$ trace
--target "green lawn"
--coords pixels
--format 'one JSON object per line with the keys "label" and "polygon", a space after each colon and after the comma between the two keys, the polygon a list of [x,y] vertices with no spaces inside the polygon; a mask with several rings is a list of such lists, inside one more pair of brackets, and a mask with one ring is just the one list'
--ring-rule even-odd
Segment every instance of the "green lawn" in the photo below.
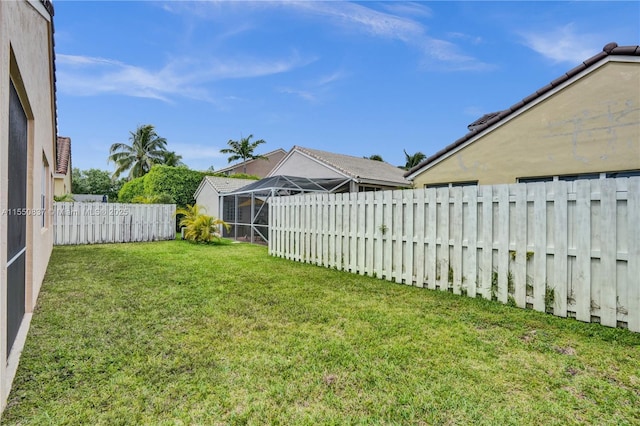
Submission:
{"label": "green lawn", "polygon": [[55,247],[7,408],[2,418],[2,424],[136,425],[227,424],[532,424],[638,424],[640,417],[640,335],[510,307],[492,302],[421,289],[270,257],[264,247],[240,244],[214,246],[194,245],[184,241]]}

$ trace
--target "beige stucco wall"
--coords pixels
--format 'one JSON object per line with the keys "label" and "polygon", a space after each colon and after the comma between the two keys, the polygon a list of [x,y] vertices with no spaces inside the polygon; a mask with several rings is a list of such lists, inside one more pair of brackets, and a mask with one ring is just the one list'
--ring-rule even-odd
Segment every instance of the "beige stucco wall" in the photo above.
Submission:
{"label": "beige stucco wall", "polygon": [[54,196],[62,196],[66,194],[72,193],[71,178],[71,171],[65,175],[61,174],[54,174]]}
{"label": "beige stucco wall", "polygon": [[[51,218],[53,191],[53,180],[52,173],[55,163],[54,146],[56,137],[55,126],[55,112],[53,92],[53,62],[51,17],[39,1],[22,0],[18,1],[0,1],[0,85],[2,95],[0,99],[0,212],[7,208],[8,179],[7,174],[8,156],[9,80],[13,80],[29,119],[28,130],[27,211],[33,211],[40,208],[40,202],[44,157],[50,166],[46,174],[47,210],[46,227],[42,228],[42,217],[37,214],[28,216],[27,226],[26,289],[26,314],[32,313],[44,277],[53,245]],[[7,215],[0,215],[0,335],[0,354],[6,354],[6,313],[7,243],[6,239]],[[11,369],[5,362],[0,362],[0,405],[4,408],[10,385]],[[12,355],[22,349],[15,343]],[[10,357],[9,364],[15,363]]]}
{"label": "beige stucco wall", "polygon": [[205,183],[202,189],[196,198],[196,204],[201,206],[205,208],[205,213],[209,215],[214,216],[221,219],[222,215],[220,211],[219,200],[219,194],[209,183]]}
{"label": "beige stucco wall", "polygon": [[609,62],[588,74],[445,159],[427,169],[413,179],[415,187],[422,187],[427,184],[468,181],[477,181],[481,184],[514,183],[517,178],[640,169],[640,62]]}

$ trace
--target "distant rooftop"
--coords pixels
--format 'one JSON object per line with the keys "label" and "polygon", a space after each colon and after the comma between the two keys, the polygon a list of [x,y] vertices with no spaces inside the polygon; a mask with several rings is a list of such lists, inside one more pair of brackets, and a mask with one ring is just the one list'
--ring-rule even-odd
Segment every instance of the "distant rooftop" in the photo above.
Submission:
{"label": "distant rooftop", "polygon": [[293,146],[295,150],[308,155],[336,169],[355,180],[380,181],[388,182],[397,184],[401,186],[408,186],[412,185],[403,176],[404,170],[385,162],[359,157],[306,148],[298,146]]}
{"label": "distant rooftop", "polygon": [[57,155],[56,162],[55,173],[60,174],[64,174],[66,175],[69,171],[69,167],[71,160],[71,140],[69,137],[65,137],[57,136]]}

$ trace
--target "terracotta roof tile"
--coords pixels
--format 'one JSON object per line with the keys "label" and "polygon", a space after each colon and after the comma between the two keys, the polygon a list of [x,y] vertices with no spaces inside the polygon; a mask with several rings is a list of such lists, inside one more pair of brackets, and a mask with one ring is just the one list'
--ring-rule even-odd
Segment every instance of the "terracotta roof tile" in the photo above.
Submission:
{"label": "terracotta roof tile", "polygon": [[484,119],[484,122],[476,126],[468,133],[451,144],[435,153],[422,162],[405,173],[405,178],[444,155],[455,149],[482,131],[495,124],[556,87],[590,67],[610,55],[636,56],[640,56],[640,45],[628,46],[619,46],[614,42],[604,46],[603,50],[566,73],[518,102],[508,109],[495,113],[487,114],[474,122],[470,126]]}
{"label": "terracotta roof tile", "polygon": [[57,136],[56,158],[56,166],[55,173],[60,174],[65,174],[65,175],[69,172],[69,168],[71,161],[71,139],[68,137],[63,137]]}

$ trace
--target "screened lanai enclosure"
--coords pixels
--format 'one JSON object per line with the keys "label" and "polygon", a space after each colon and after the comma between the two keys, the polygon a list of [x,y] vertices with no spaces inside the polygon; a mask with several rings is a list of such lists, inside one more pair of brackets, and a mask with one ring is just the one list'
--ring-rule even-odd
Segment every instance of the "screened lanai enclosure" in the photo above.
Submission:
{"label": "screened lanai enclosure", "polygon": [[336,178],[310,178],[286,176],[272,176],[252,183],[232,193],[228,193],[221,197],[222,204],[223,220],[230,225],[229,229],[223,229],[223,237],[260,244],[266,244],[269,239],[268,207],[270,199],[274,197],[289,196],[307,193],[336,193],[348,191],[350,179]]}

